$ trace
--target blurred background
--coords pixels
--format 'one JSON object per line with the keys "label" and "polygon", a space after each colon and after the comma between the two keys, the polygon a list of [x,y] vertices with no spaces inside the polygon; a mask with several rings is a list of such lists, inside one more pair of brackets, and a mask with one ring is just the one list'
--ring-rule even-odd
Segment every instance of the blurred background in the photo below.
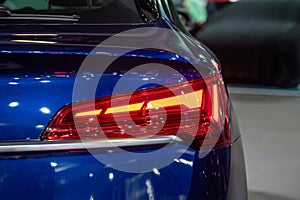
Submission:
{"label": "blurred background", "polygon": [[237,1],[221,0],[173,0],[183,22],[192,35],[211,49],[219,59],[222,65],[223,75],[228,87],[232,102],[236,112],[243,138],[248,180],[249,200],[295,200],[300,199],[300,81],[300,0],[241,0]]}

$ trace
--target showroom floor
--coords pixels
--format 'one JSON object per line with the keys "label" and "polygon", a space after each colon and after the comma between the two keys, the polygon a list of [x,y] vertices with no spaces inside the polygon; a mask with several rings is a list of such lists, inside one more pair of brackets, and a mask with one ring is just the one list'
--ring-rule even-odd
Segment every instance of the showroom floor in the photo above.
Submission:
{"label": "showroom floor", "polygon": [[235,108],[243,138],[247,169],[249,196],[249,200],[300,200],[300,119],[300,92],[296,95],[283,95],[278,92],[279,95],[269,95],[271,96],[261,95],[237,94],[230,89],[231,93],[231,98]]}

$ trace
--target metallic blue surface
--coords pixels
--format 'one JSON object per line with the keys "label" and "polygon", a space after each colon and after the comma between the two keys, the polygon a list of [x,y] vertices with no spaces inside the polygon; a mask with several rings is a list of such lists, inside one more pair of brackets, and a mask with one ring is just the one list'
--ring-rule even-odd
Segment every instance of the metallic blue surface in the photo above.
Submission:
{"label": "metallic blue surface", "polygon": [[[9,76],[0,76],[0,90],[3,97],[0,107],[2,113],[0,116],[0,140],[32,139],[37,139],[53,115],[63,106],[68,102],[71,102],[71,93],[65,93],[65,91],[70,91],[72,88],[72,77],[59,77],[35,74],[25,75],[14,75]],[[49,99],[53,99],[50,102]]]}
{"label": "metallic blue surface", "polygon": [[[136,174],[123,172],[115,170],[109,166],[105,166],[92,156],[88,154],[84,155],[41,157],[35,155],[36,158],[25,155],[20,159],[1,160],[6,158],[0,154],[0,195],[6,199],[40,199],[107,199],[121,200],[144,199],[199,199],[200,196],[204,199],[225,199],[228,178],[230,148],[215,149],[205,157],[200,159],[197,152],[189,148],[180,158],[174,160],[172,164],[162,169],[156,169],[154,168],[152,172]],[[179,144],[174,146],[170,146],[168,150],[174,152],[187,149]],[[130,160],[118,164],[130,166]],[[122,157],[126,160],[126,153],[122,153]],[[165,159],[163,153],[159,159]],[[96,156],[107,156],[101,153]],[[135,162],[142,162],[138,160]]]}

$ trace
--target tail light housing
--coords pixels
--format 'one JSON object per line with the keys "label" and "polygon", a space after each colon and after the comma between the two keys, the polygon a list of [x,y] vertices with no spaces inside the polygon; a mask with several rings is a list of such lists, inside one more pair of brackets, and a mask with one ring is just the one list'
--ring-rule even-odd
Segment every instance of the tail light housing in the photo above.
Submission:
{"label": "tail light housing", "polygon": [[185,141],[189,141],[192,147],[196,149],[212,147],[220,147],[228,145],[230,142],[227,101],[225,89],[220,75],[212,75],[204,78],[200,78],[185,82],[135,91],[136,92],[105,97],[74,103],[63,107],[53,118],[41,136],[43,140],[53,141],[62,140],[77,140],[85,138],[92,139],[100,139],[105,137],[109,139],[137,138],[148,138],[154,136],[168,136],[173,135],[178,137]]}

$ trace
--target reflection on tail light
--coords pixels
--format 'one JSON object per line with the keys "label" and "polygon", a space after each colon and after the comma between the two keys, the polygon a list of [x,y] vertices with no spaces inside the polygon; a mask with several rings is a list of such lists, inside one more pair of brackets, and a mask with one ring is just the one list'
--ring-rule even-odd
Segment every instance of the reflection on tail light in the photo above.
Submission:
{"label": "reflection on tail light", "polygon": [[42,135],[42,140],[76,140],[82,138],[91,138],[100,139],[105,137],[111,139],[175,135],[184,140],[192,141],[192,148],[199,149],[202,145],[220,147],[228,145],[230,141],[226,95],[223,83],[219,75],[209,76],[209,77],[196,79],[186,82],[135,91],[134,93],[128,93],[79,102],[64,107],[55,115]]}

